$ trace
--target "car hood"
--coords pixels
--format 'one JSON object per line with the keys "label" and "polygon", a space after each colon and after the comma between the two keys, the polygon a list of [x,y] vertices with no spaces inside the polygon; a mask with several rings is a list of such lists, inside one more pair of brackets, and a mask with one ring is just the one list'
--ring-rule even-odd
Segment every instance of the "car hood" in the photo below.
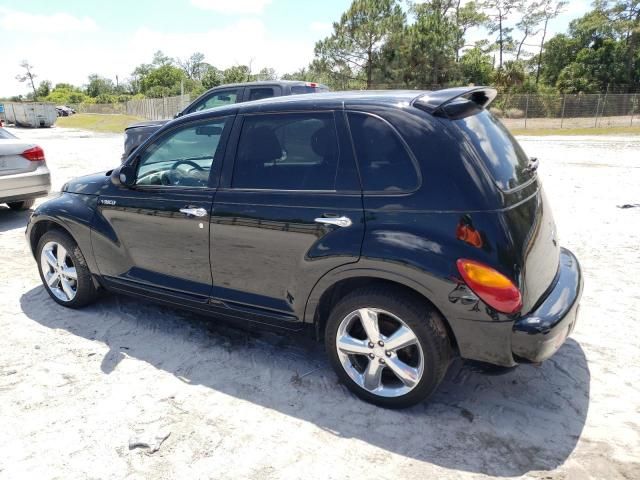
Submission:
{"label": "car hood", "polygon": [[122,156],[123,163],[133,151],[164,125],[171,120],[158,120],[156,121],[150,121],[140,122],[129,126],[125,130],[124,152]]}
{"label": "car hood", "polygon": [[62,191],[71,193],[89,195],[99,195],[110,186],[110,177],[111,171],[96,173],[72,179],[63,186]]}
{"label": "car hood", "polygon": [[146,120],[148,121],[138,122],[130,125],[126,127],[125,131],[131,129],[147,127],[151,127],[155,126],[159,127],[165,124],[171,120]]}

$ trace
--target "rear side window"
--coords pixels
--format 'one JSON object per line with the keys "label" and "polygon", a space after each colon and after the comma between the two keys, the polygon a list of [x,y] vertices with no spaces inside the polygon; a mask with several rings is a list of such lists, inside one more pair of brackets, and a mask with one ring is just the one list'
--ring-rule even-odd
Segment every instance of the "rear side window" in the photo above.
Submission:
{"label": "rear side window", "polygon": [[307,85],[297,85],[291,87],[291,95],[312,93],[327,92],[330,90],[326,87]]}
{"label": "rear side window", "polygon": [[461,130],[466,138],[470,141],[493,177],[497,185],[503,190],[512,190],[531,178],[534,174],[528,167],[529,159],[518,143],[501,123],[485,109],[473,115],[453,121]]}
{"label": "rear side window", "polygon": [[365,114],[352,112],[348,114],[351,132],[360,172],[363,191],[388,192],[413,191],[418,187],[419,179],[414,163],[405,146],[397,134],[389,124],[380,118]]}
{"label": "rear side window", "polygon": [[232,187],[237,188],[290,190],[334,190],[338,161],[338,144],[334,118],[332,113],[290,113],[286,114],[271,114],[248,116],[244,119],[237,152],[232,182]]}
{"label": "rear side window", "polygon": [[249,89],[248,101],[257,100],[276,96],[275,88],[271,87],[261,87],[257,88],[253,88]]}

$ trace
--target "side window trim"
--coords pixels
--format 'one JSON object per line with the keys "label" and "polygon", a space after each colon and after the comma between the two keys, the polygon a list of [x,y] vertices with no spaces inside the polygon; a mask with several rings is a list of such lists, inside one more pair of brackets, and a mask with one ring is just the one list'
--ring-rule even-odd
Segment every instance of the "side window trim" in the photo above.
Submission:
{"label": "side window trim", "polygon": [[138,173],[140,158],[145,153],[148,148],[171,135],[177,130],[183,128],[189,128],[200,124],[209,123],[225,119],[228,119],[225,125],[212,161],[212,166],[210,170],[207,186],[156,185],[142,185],[134,184],[131,188],[136,190],[149,191],[169,191],[174,192],[178,190],[191,191],[200,191],[208,189],[216,189],[219,185],[220,176],[227,147],[230,133],[235,122],[236,114],[200,119],[186,123],[182,123],[171,128],[164,132],[160,135],[143,144],[136,153],[134,158],[136,173],[136,181]]}
{"label": "side window trim", "polygon": [[[358,172],[360,179],[363,194],[377,196],[395,196],[411,194],[416,192],[421,188],[423,180],[420,165],[412,150],[397,129],[387,120],[379,115],[369,112],[351,109],[344,109],[345,118],[349,131],[349,135]],[[393,191],[365,190],[356,147],[349,118],[349,114],[354,114],[372,117],[378,119],[387,125],[395,135],[402,145],[410,159],[416,175],[417,181],[415,188],[403,190]]]}
{"label": "side window trim", "polygon": [[293,192],[302,193],[325,194],[334,194],[338,193],[334,185],[334,190],[294,189],[245,188],[233,187],[233,173],[236,165],[241,135],[244,124],[246,118],[267,115],[276,115],[299,114],[327,113],[331,114],[336,135],[337,158],[336,171],[336,177],[340,172],[340,168],[342,157],[340,141],[336,116],[337,112],[333,109],[321,110],[295,110],[256,112],[242,114],[238,114],[234,123],[233,134],[227,145],[226,165],[221,176],[221,181],[220,188],[226,191],[251,192],[258,192],[281,193],[285,194]]}

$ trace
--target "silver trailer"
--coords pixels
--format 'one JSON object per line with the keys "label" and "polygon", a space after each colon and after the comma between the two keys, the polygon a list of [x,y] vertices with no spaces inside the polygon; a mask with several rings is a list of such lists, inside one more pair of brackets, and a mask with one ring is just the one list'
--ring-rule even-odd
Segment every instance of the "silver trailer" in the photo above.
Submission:
{"label": "silver trailer", "polygon": [[57,118],[57,112],[54,104],[41,102],[5,102],[0,110],[4,110],[3,114],[6,123],[11,123],[17,126],[29,128],[49,127],[53,126]]}

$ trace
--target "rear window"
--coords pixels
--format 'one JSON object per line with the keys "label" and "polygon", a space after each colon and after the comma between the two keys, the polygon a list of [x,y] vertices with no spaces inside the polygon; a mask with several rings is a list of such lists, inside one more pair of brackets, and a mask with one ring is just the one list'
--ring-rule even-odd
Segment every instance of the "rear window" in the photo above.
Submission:
{"label": "rear window", "polygon": [[501,190],[511,190],[528,181],[534,173],[527,168],[529,164],[529,159],[518,143],[498,120],[486,110],[482,110],[475,114],[453,121],[461,130],[465,136],[473,145]]}

